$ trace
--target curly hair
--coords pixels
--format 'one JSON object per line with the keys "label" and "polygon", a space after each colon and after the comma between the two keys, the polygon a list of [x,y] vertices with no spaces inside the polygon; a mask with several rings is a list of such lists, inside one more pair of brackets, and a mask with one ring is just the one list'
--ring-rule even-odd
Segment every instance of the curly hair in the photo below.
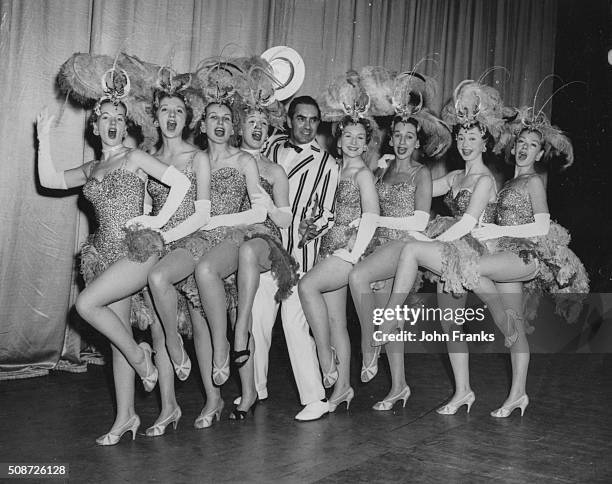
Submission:
{"label": "curly hair", "polygon": [[393,119],[390,126],[390,136],[392,139],[395,126],[399,123],[410,124],[414,126],[416,131],[416,136],[420,146],[425,146],[426,142],[426,137],[417,119],[410,117],[407,119],[400,115],[396,115]]}
{"label": "curly hair", "polygon": [[171,93],[161,89],[156,89],[154,92],[153,97],[152,116],[154,120],[157,120],[157,114],[162,100],[175,98],[182,101],[186,110],[186,119],[182,134],[183,139],[186,139],[189,135],[190,130],[189,127],[193,119],[193,110],[189,102],[185,96],[178,92]]}
{"label": "curly hair", "polygon": [[355,120],[350,116],[347,115],[341,119],[338,123],[336,130],[334,134],[336,139],[341,137],[345,127],[352,125],[359,125],[363,126],[366,134],[366,144],[369,144],[372,138],[373,128],[370,121],[366,118],[359,118]]}
{"label": "curly hair", "polygon": [[453,135],[456,141],[458,135],[461,130],[468,130],[474,128],[478,129],[481,134],[482,139],[485,141],[485,145],[488,151],[492,151],[495,144],[495,140],[493,136],[486,127],[477,121],[476,121],[468,125],[462,125],[458,124],[453,126]]}

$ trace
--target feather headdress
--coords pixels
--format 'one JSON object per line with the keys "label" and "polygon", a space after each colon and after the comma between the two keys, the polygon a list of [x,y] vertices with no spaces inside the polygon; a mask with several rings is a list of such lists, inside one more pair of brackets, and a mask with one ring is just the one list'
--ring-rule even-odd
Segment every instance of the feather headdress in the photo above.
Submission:
{"label": "feather headdress", "polygon": [[336,77],[331,83],[326,91],[320,104],[323,121],[338,121],[348,115],[355,121],[370,115],[369,111],[370,105],[370,97],[361,84],[360,77],[356,71],[350,70],[345,75]]}
{"label": "feather headdress", "polygon": [[452,100],[444,107],[441,118],[451,126],[459,125],[466,128],[478,123],[481,127],[489,132],[495,141],[494,152],[498,153],[511,141],[511,134],[504,119],[513,114],[513,109],[505,108],[499,92],[494,88],[473,80],[464,80],[455,88]]}

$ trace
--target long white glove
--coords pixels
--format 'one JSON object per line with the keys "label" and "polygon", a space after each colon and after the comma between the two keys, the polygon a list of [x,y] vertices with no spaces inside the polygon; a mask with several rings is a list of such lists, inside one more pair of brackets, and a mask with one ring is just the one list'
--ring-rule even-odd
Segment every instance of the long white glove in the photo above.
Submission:
{"label": "long white glove", "polygon": [[475,229],[471,232],[478,240],[485,240],[507,236],[523,238],[540,236],[548,234],[550,226],[550,213],[539,213],[534,215],[534,222],[532,223],[510,226],[501,226],[494,224],[485,224],[481,227]]}
{"label": "long white glove", "polygon": [[195,212],[177,226],[167,231],[162,233],[163,239],[166,244],[187,236],[195,232],[207,224],[210,220],[211,206],[210,200],[195,200]]}
{"label": "long white glove", "polygon": [[350,252],[345,249],[340,249],[334,252],[334,255],[354,265],[359,259],[367,247],[375,231],[378,224],[379,215],[371,213],[363,213],[361,219],[353,248]]}
{"label": "long white glove", "polygon": [[163,227],[180,206],[184,198],[190,187],[190,180],[173,166],[169,166],[165,171],[160,181],[170,187],[167,199],[157,215],[153,216],[147,215],[142,215],[131,219],[126,223],[126,227],[133,224],[139,224],[152,229],[157,229]]}
{"label": "long white glove", "polygon": [[423,231],[427,226],[430,216],[430,214],[424,211],[416,210],[412,216],[400,217],[379,217],[378,226],[387,227],[385,228],[400,230]]}
{"label": "long white glove", "polygon": [[267,212],[261,194],[256,194],[252,196],[252,208],[245,211],[235,213],[213,216],[203,230],[211,230],[223,226],[228,226],[247,225],[264,222],[267,216]]}
{"label": "long white glove", "polygon": [[260,203],[267,209],[267,214],[276,225],[281,228],[286,228],[291,224],[293,217],[290,206],[282,207],[277,207],[272,199],[262,186],[258,184],[258,186],[261,192]]}
{"label": "long white glove", "polygon": [[64,171],[56,171],[51,157],[50,132],[50,126],[54,116],[51,116],[47,122],[39,122],[37,125],[37,132],[39,144],[38,149],[38,169],[40,182],[43,187],[54,189],[67,189],[67,187],[64,175]]}
{"label": "long white glove", "polygon": [[446,242],[459,239],[470,232],[475,225],[477,224],[477,220],[472,216],[466,213],[462,217],[460,220],[449,228],[443,233],[436,237],[436,240]]}

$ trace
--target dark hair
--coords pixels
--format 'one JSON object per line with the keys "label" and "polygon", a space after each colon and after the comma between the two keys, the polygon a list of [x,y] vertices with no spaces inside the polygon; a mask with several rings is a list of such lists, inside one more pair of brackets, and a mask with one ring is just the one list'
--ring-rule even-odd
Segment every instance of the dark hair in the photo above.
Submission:
{"label": "dark hair", "polygon": [[201,117],[197,124],[194,139],[195,144],[202,149],[207,149],[208,145],[208,140],[206,134],[202,130],[202,126],[207,115],[209,107],[213,105],[224,106],[230,111],[231,119],[234,130],[234,134],[230,136],[229,143],[232,146],[237,147],[239,146],[237,138],[237,134],[239,130],[237,123],[239,119],[239,115],[232,106],[227,102],[222,101],[218,102],[214,101],[207,104]]}
{"label": "dark hair", "polygon": [[181,100],[185,106],[186,112],[186,118],[185,125],[182,132],[182,138],[185,139],[189,136],[190,131],[189,127],[193,119],[193,109],[185,97],[181,94],[177,92],[175,93],[171,93],[160,89],[156,89],[153,96],[154,100],[153,104],[152,113],[154,120],[157,120],[157,114],[162,100],[169,98],[169,99],[174,98]]}
{"label": "dark hair", "polygon": [[318,104],[315,99],[310,96],[300,96],[293,99],[290,104],[287,113],[289,118],[292,119],[296,109],[299,104],[310,105],[316,108],[320,120],[321,116],[321,112]]}
{"label": "dark hair", "polygon": [[355,120],[350,116],[347,115],[339,122],[336,129],[335,134],[336,139],[341,138],[344,128],[351,125],[363,125],[366,135],[366,144],[370,143],[372,136],[373,129],[369,120],[365,118],[359,118]]}
{"label": "dark hair", "polygon": [[390,136],[392,139],[394,129],[396,124],[399,123],[410,124],[414,126],[416,131],[416,136],[420,146],[424,146],[426,142],[426,137],[424,133],[419,124],[418,120],[412,117],[405,119],[400,115],[396,115],[393,119],[390,126]]}
{"label": "dark hair", "polygon": [[[101,101],[97,101],[91,114],[89,120],[89,124],[93,126],[98,120],[99,116],[96,111],[96,108],[101,109],[102,106],[108,103],[115,105],[113,101],[109,99],[106,99]],[[127,111],[128,113],[127,105],[123,101],[119,101],[117,105],[121,105],[124,109],[126,117],[127,118]],[[126,124],[129,122],[126,118]]]}
{"label": "dark hair", "polygon": [[492,151],[492,150],[495,145],[495,140],[487,128],[481,124],[477,121],[476,121],[468,125],[455,125],[453,128],[453,135],[455,140],[461,130],[464,129],[468,130],[474,128],[478,129],[480,132],[483,140],[485,140],[485,145],[488,151]]}

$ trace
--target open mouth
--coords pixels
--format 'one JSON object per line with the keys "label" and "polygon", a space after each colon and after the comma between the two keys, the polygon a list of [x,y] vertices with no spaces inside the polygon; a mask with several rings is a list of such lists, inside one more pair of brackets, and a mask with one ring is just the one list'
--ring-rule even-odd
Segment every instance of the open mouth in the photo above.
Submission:
{"label": "open mouth", "polygon": [[470,150],[462,149],[461,152],[464,157],[468,157],[472,154],[473,150]]}
{"label": "open mouth", "polygon": [[261,141],[262,137],[262,133],[260,132],[253,132],[252,134],[252,138],[256,141]]}
{"label": "open mouth", "polygon": [[117,136],[117,129],[115,128],[110,128],[108,131],[108,137],[111,139],[115,139]]}
{"label": "open mouth", "polygon": [[176,129],[177,125],[176,121],[169,120],[167,123],[167,128],[169,131],[173,131]]}
{"label": "open mouth", "polygon": [[522,161],[526,160],[528,155],[524,152],[520,152],[518,155],[518,159],[521,161]]}
{"label": "open mouth", "polygon": [[221,137],[225,135],[225,129],[223,128],[215,128],[214,133],[217,136]]}
{"label": "open mouth", "polygon": [[399,147],[397,148],[397,152],[399,155],[403,155],[407,153],[408,149],[404,147]]}

